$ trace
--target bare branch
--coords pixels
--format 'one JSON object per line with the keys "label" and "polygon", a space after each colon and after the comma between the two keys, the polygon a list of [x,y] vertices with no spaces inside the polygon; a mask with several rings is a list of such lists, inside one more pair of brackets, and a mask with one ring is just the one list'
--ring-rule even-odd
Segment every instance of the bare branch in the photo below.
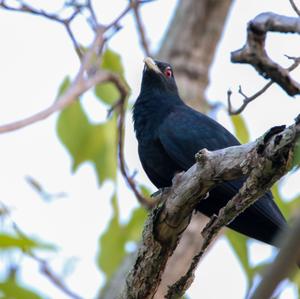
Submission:
{"label": "bare branch", "polygon": [[[238,109],[234,110],[233,110],[231,102],[231,98],[232,92],[230,91],[227,92],[228,109],[228,113],[231,115],[236,115],[240,113],[246,108],[248,104],[264,93],[265,91],[275,82],[271,80],[262,88],[251,96],[248,96],[243,93],[241,86],[239,86],[239,92],[243,97],[243,103]],[[287,55],[284,55],[289,59],[295,60],[294,61],[294,63],[289,67],[286,70],[290,72],[294,70],[300,63],[300,57],[291,57]]]}
{"label": "bare branch", "polygon": [[140,40],[141,45],[143,50],[144,50],[145,56],[152,56],[150,52],[148,42],[146,36],[145,29],[141,19],[139,9],[139,5],[138,1],[134,0],[130,0],[130,2],[133,8],[133,12]]}
{"label": "bare branch", "polygon": [[[70,23],[84,6],[77,6],[73,14],[68,19],[60,19],[58,15],[54,14],[50,14],[42,10],[36,9],[26,4],[22,3],[18,7],[8,6],[4,0],[0,1],[0,7],[9,10],[29,13],[45,17],[54,21],[64,24],[74,45],[77,52],[81,59],[81,66],[74,80],[68,90],[61,96],[49,107],[27,118],[8,124],[0,126],[0,134],[16,130],[27,126],[39,121],[43,120],[54,113],[63,109],[78,99],[86,91],[97,84],[110,81],[115,84],[120,93],[120,99],[111,107],[110,112],[118,107],[119,113],[118,129],[119,133],[119,142],[118,140],[120,170],[126,181],[141,204],[147,208],[151,208],[155,202],[145,197],[139,192],[133,177],[129,175],[125,161],[123,152],[124,136],[124,123],[126,108],[126,101],[128,93],[128,88],[116,74],[103,70],[98,70],[98,63],[100,58],[98,55],[101,51],[105,42],[110,38],[103,34],[112,28],[117,28],[114,32],[118,30],[120,21],[131,9],[135,9],[141,4],[151,2],[149,1],[138,1],[130,2],[128,5],[114,21],[106,26],[102,26],[97,23],[97,19],[93,9],[91,1],[87,1],[85,6],[89,11],[93,20],[93,24],[96,35],[94,41],[86,55],[82,56],[81,51],[73,34],[70,27]],[[92,58],[98,57],[96,63]]]}
{"label": "bare branch", "polygon": [[274,82],[273,81],[269,81],[264,87],[251,96],[246,96],[242,91],[241,86],[239,86],[239,93],[244,97],[243,102],[243,103],[238,109],[234,110],[232,108],[231,100],[231,96],[232,92],[227,92],[228,109],[228,113],[231,115],[236,115],[240,113],[246,108],[248,104],[264,93]]}
{"label": "bare branch", "polygon": [[296,33],[300,34],[300,18],[288,17],[271,13],[262,13],[249,22],[248,25],[247,32],[248,32],[246,45],[242,48],[231,53],[231,61],[235,63],[244,63],[251,64],[263,77],[268,78],[280,85],[288,94],[292,96],[300,93],[300,84],[294,80],[289,76],[288,71],[275,62],[270,59],[265,49],[266,32]]}
{"label": "bare branch", "polygon": [[30,253],[26,253],[26,254],[39,264],[40,270],[42,274],[51,281],[53,285],[54,285],[64,293],[73,299],[82,299],[84,298],[80,296],[75,293],[68,288],[60,277],[55,273],[53,271],[50,267],[46,260],[42,259],[37,256],[32,252],[28,252]]}
{"label": "bare branch", "polygon": [[88,9],[90,13],[91,19],[92,27],[95,28],[97,27],[99,23],[97,19],[96,12],[95,14],[94,8],[92,4],[92,1],[91,0],[87,0],[86,5],[86,6]]}
{"label": "bare branch", "polygon": [[[152,297],[155,293],[167,261],[174,250],[182,233],[188,225],[195,206],[218,182],[235,179],[244,175],[248,175],[249,179],[239,192],[227,206],[220,211],[219,217],[214,217],[203,232],[205,243],[200,252],[187,276],[171,289],[168,299],[173,294],[180,296],[193,280],[192,272],[206,248],[220,228],[231,221],[249,205],[268,190],[272,184],[288,171],[291,161],[291,156],[296,138],[300,135],[300,124],[298,118],[297,123],[287,128],[281,127],[275,127],[255,142],[211,152],[204,149],[197,154],[197,163],[186,172],[176,176],[173,181],[173,186],[158,198],[159,205],[154,208],[145,225],[143,235],[143,242],[140,248],[136,262],[128,276],[125,288],[120,298],[145,298]],[[148,264],[151,259],[151,265]]]}
{"label": "bare branch", "polygon": [[7,4],[5,0],[1,0],[0,3],[0,8],[16,12],[21,12],[43,17],[61,24],[64,26],[72,42],[74,47],[77,54],[80,59],[82,58],[83,54],[80,47],[78,42],[75,37],[71,29],[70,25],[71,23],[74,19],[81,11],[81,7],[76,7],[76,8],[72,14],[67,18],[60,18],[58,14],[53,13],[49,13],[43,10],[39,9],[37,9],[23,2],[20,2],[19,6],[11,6]]}

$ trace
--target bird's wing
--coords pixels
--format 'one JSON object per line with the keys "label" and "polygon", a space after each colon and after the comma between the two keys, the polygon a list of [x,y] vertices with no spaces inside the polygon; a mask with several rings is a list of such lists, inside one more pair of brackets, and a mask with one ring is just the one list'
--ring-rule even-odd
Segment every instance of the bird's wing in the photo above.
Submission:
{"label": "bird's wing", "polygon": [[167,118],[161,123],[159,130],[159,139],[165,150],[172,160],[182,168],[182,170],[186,170],[192,166],[195,162],[195,154],[200,150],[204,148],[211,150],[215,150],[239,144],[236,138],[231,133],[218,123],[212,119],[185,106],[180,106],[167,116]]}
{"label": "bird's wing", "polygon": [[[159,139],[166,152],[171,159],[185,171],[189,168],[196,162],[194,156],[200,149],[205,148],[209,150],[214,150],[240,144],[235,137],[223,127],[219,124],[206,116],[185,108],[174,111],[164,120],[159,129]],[[229,227],[253,238],[269,243],[273,242],[274,233],[285,226],[285,221],[281,213],[273,200],[271,193],[269,191],[232,222],[230,223]],[[199,210],[208,216],[218,213],[218,210],[226,204],[237,192],[243,184],[245,177],[237,180],[225,182],[215,187],[210,193],[210,198],[199,203]]]}

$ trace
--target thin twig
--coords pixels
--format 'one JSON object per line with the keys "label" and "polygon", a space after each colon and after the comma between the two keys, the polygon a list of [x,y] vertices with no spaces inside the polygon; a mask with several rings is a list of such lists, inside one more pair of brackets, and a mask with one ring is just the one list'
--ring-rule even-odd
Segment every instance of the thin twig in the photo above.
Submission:
{"label": "thin twig", "polygon": [[248,104],[257,98],[261,95],[274,83],[273,81],[269,81],[265,86],[251,96],[246,96],[243,92],[241,86],[239,86],[239,88],[238,92],[243,96],[243,103],[238,109],[234,110],[232,109],[231,98],[232,92],[227,92],[228,111],[229,114],[231,115],[235,115],[239,114],[246,108]]}
{"label": "thin twig", "polygon": [[55,273],[53,271],[48,264],[47,261],[37,256],[32,252],[27,252],[27,256],[31,258],[39,264],[40,269],[41,273],[45,275],[56,287],[71,298],[76,299],[82,299],[84,298],[80,296],[75,293],[66,286],[61,277],[60,277]]}
{"label": "thin twig", "polygon": [[99,23],[97,19],[97,17],[95,11],[93,7],[92,2],[91,0],[87,0],[86,5],[87,9],[89,10],[92,23],[92,25],[93,29],[97,28]]}
{"label": "thin twig", "polygon": [[300,11],[297,6],[293,0],[289,0],[292,7],[298,16],[300,16]]}
{"label": "thin twig", "polygon": [[64,25],[65,28],[72,42],[76,52],[79,58],[81,59],[83,55],[80,47],[70,27],[71,22],[72,22],[77,15],[81,12],[81,7],[77,7],[71,15],[67,18],[60,18],[57,14],[51,13],[49,13],[43,10],[39,9],[37,9],[23,2],[22,1],[18,7],[8,5],[5,0],[1,0],[0,3],[0,8],[11,11],[27,13],[43,17],[61,24]]}
{"label": "thin twig", "polygon": [[87,79],[84,79],[84,72],[90,68],[91,60],[93,54],[98,47],[100,47],[103,42],[103,33],[99,31],[99,33],[96,37],[90,49],[84,57],[82,64],[73,82],[67,91],[57,100],[49,107],[27,118],[15,122],[0,126],[0,133],[4,133],[16,130],[25,127],[34,123],[45,119],[49,116],[56,112],[61,110],[73,102],[83,93],[96,84],[102,82],[106,82],[110,80],[112,76],[117,76],[103,70],[98,71],[95,75]]}
{"label": "thin twig", "polygon": [[[227,92],[228,112],[231,115],[236,115],[241,113],[246,108],[249,103],[253,101],[265,92],[271,85],[275,82],[271,80],[262,88],[251,96],[247,96],[242,90],[241,86],[239,86],[239,90],[238,91],[243,97],[243,104],[237,109],[233,110],[231,100],[231,98],[232,93],[229,89]],[[290,72],[297,68],[300,63],[300,57],[293,57],[286,55],[285,56],[289,59],[294,60],[294,62],[291,66],[286,69],[289,73]]]}
{"label": "thin twig", "polygon": [[133,8],[133,12],[137,28],[137,31],[139,35],[140,42],[146,56],[152,56],[150,52],[148,42],[146,36],[145,29],[142,20],[140,16],[139,8],[139,4],[138,1],[134,0],[130,0],[130,2]]}
{"label": "thin twig", "polygon": [[118,146],[119,160],[120,170],[123,176],[135,195],[137,199],[145,208],[150,209],[155,205],[155,201],[148,198],[147,198],[141,194],[137,188],[136,183],[133,177],[128,174],[128,172],[124,156],[124,134],[125,122],[125,118],[126,108],[125,110],[126,100],[127,94],[123,94],[120,99],[117,103],[119,113],[118,126]]}
{"label": "thin twig", "polygon": [[118,24],[123,17],[130,11],[134,8],[135,5],[143,4],[148,3],[153,1],[155,0],[136,0],[134,5],[130,2],[127,6],[121,13],[117,18],[107,25],[105,26],[106,28],[106,30],[113,28],[111,27],[119,26]]}
{"label": "thin twig", "polygon": [[[80,11],[83,6],[76,6],[73,14],[68,19],[61,19],[57,14],[50,14],[42,10],[36,9],[28,5],[23,3],[18,7],[8,6],[4,0],[0,0],[0,7],[8,10],[29,13],[45,17],[54,21],[64,24],[78,55],[81,59],[81,66],[76,76],[68,90],[57,100],[49,107],[25,119],[4,125],[0,126],[0,134],[16,130],[25,127],[34,123],[45,119],[55,112],[59,111],[76,101],[81,94],[97,84],[110,81],[115,84],[121,95],[120,99],[115,105],[111,107],[110,111],[113,111],[117,106],[120,107],[119,112],[119,120],[118,124],[119,138],[118,144],[120,169],[122,174],[137,198],[144,207],[149,208],[153,206],[154,202],[140,194],[133,177],[128,174],[123,152],[124,136],[124,124],[126,99],[128,94],[127,88],[118,76],[112,73],[102,70],[94,71],[94,65],[98,65],[99,55],[104,44],[109,38],[103,34],[112,28],[116,28],[114,33],[118,31],[120,21],[131,9],[140,4],[151,2],[150,0],[146,1],[137,1],[128,5],[115,20],[106,26],[101,26],[98,22],[91,1],[87,0],[86,6],[90,13],[95,27],[96,36],[92,45],[87,53],[83,56],[80,48],[70,27],[70,23]],[[92,61],[95,54],[98,58],[97,61]],[[86,78],[85,73],[91,75]]]}

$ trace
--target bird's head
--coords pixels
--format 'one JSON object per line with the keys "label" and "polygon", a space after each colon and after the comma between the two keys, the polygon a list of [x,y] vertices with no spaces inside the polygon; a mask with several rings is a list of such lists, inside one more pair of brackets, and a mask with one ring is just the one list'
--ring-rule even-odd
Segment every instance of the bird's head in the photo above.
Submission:
{"label": "bird's head", "polygon": [[172,68],[170,64],[158,61],[156,61],[149,57],[146,57],[144,60],[145,65],[144,68],[142,82],[142,90],[147,90],[151,89],[152,90],[165,91],[174,93],[178,93],[176,84]]}

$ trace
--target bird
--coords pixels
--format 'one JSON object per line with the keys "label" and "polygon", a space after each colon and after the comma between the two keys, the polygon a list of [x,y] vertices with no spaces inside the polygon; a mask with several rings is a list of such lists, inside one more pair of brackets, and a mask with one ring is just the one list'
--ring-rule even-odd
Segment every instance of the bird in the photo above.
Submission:
{"label": "bird", "polygon": [[[195,110],[184,103],[179,94],[172,66],[168,63],[154,60],[150,57],[145,57],[140,92],[133,106],[133,120],[135,133],[138,143],[138,154],[143,168],[150,181],[159,189],[172,186],[172,179],[177,173],[188,170],[195,162],[195,154],[200,150],[205,148],[211,151],[241,144],[226,128],[210,117]],[[275,236],[287,226],[285,218],[274,201],[272,194],[269,190],[260,198],[232,221],[227,227],[246,236],[268,244],[276,246]],[[209,217],[217,215],[219,210],[237,193],[247,178],[245,176],[235,180],[222,182],[209,191],[207,198],[200,200],[195,209]]]}

